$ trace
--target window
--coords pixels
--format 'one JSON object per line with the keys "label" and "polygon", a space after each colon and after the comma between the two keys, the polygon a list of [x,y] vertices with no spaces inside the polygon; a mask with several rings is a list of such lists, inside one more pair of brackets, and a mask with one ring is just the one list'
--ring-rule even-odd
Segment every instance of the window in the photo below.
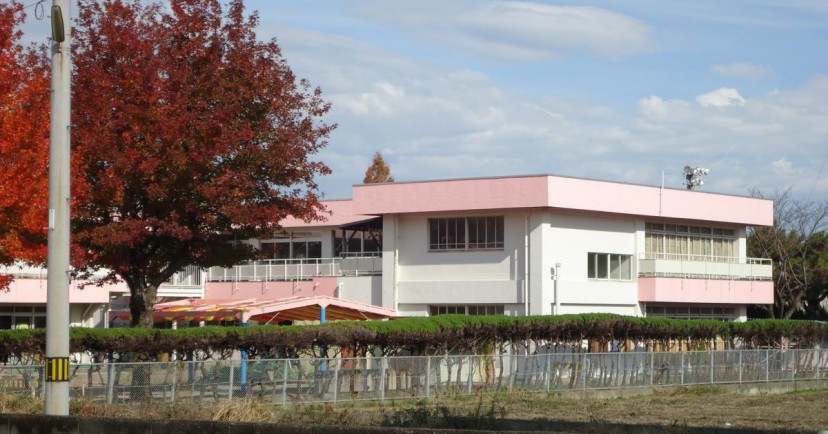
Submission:
{"label": "window", "polygon": [[46,307],[42,305],[5,305],[0,310],[0,329],[12,329],[45,328],[46,322]]}
{"label": "window", "polygon": [[504,305],[433,305],[429,307],[429,315],[433,316],[445,314],[485,315],[504,315]]}
{"label": "window", "polygon": [[279,260],[288,259],[305,259],[312,258],[314,259],[322,257],[322,243],[319,241],[296,241],[290,240],[281,242],[262,242],[259,249],[259,259],[264,260],[275,259]]}
{"label": "window", "polygon": [[728,262],[736,253],[736,247],[735,230],[726,228],[719,228],[645,223],[645,247],[648,258],[665,259],[680,259]]}
{"label": "window", "polygon": [[682,306],[646,306],[646,317],[665,317],[689,319],[717,319],[729,321],[735,320],[737,316],[735,308],[729,307]]}
{"label": "window", "polygon": [[504,249],[504,216],[489,216],[484,217],[449,218],[428,219],[429,233],[429,249],[433,251],[459,251],[489,249]]}
{"label": "window", "polygon": [[632,255],[597,253],[588,253],[588,278],[592,279],[611,280],[631,280],[632,272]]}

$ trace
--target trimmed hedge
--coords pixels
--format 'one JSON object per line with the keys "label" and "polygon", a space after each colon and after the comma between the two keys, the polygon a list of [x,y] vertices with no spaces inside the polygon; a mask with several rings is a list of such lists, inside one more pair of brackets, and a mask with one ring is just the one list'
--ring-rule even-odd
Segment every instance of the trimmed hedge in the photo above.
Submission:
{"label": "trimmed hedge", "polygon": [[[169,329],[102,329],[72,328],[70,337],[71,352],[87,353],[101,360],[105,357],[142,360],[153,359],[161,354],[175,352],[182,355],[197,353],[202,357],[226,358],[236,350],[245,350],[253,357],[294,357],[301,354],[319,355],[320,348],[352,348],[352,354],[362,354],[370,348],[379,348],[385,354],[404,352],[415,354],[433,354],[447,351],[460,352],[479,352],[502,344],[551,343],[570,345],[579,348],[584,340],[603,344],[613,341],[642,342],[649,346],[680,342],[692,348],[708,348],[711,342],[721,338],[729,346],[738,341],[749,347],[793,345],[808,347],[828,342],[828,325],[810,321],[780,320],[755,320],[742,323],[711,320],[688,320],[628,317],[608,314],[583,314],[577,315],[512,317],[449,315],[402,318],[388,321],[336,322],[323,325],[292,326],[208,327],[173,330]],[[45,347],[45,330],[0,330],[0,359],[5,360],[43,355]]]}

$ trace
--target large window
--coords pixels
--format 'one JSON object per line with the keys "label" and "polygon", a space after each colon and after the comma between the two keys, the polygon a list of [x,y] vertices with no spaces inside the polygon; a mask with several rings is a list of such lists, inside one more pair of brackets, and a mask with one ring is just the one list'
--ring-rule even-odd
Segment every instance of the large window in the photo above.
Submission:
{"label": "large window", "polygon": [[504,315],[504,305],[433,305],[429,307],[429,315],[433,316],[445,314],[485,315]]}
{"label": "large window", "polygon": [[632,256],[628,255],[599,253],[588,253],[588,278],[592,279],[609,280],[631,280],[632,272]]}
{"label": "large window", "polygon": [[504,249],[504,216],[488,216],[483,217],[439,218],[428,220],[429,230],[429,249],[433,251],[457,251],[489,249]]}
{"label": "large window", "polygon": [[309,259],[315,259],[322,258],[322,242],[320,241],[321,235],[319,232],[294,232],[292,233],[283,233],[277,234],[273,239],[262,241],[259,247],[259,260],[265,260]]}
{"label": "large window", "polygon": [[655,259],[681,259],[701,261],[717,261],[726,262],[736,255],[736,238],[734,229],[667,224],[645,223],[645,246],[647,257]]}

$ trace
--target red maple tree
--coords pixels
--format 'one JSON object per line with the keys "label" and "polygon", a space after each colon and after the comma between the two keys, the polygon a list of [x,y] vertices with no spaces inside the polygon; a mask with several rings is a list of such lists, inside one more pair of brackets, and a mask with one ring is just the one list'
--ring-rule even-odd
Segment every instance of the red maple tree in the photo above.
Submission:
{"label": "red maple tree", "polygon": [[321,209],[314,177],[330,173],[327,166],[310,158],[323,146],[334,127],[321,121],[330,106],[322,100],[320,90],[296,79],[274,40],[263,42],[256,40],[257,14],[247,15],[241,0],[231,0],[224,9],[217,0],[172,0],[168,7],[136,0],[80,0],[74,36],[72,105],[75,208],[73,212],[73,241],[84,250],[87,270],[104,268],[125,281],[130,290],[131,325],[150,327],[158,287],[186,265],[228,266],[255,255],[251,247],[237,241],[272,234],[278,221],[288,215],[314,220]]}
{"label": "red maple tree", "polygon": [[[42,265],[46,257],[49,137],[49,69],[43,47],[24,48],[20,42],[22,34],[19,28],[25,18],[22,4],[14,1],[0,5],[0,169],[0,248],[0,264],[8,265],[20,261]],[[6,288],[11,280],[10,276],[0,276],[0,288]]]}

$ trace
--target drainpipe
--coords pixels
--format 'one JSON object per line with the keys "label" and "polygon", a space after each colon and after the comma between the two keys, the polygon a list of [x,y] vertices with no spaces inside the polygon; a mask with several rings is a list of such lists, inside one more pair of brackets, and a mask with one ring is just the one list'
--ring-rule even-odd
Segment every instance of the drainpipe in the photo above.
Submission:
{"label": "drainpipe", "polygon": [[529,301],[529,293],[530,289],[529,284],[529,256],[530,252],[529,235],[529,213],[526,211],[525,218],[524,257],[524,276],[523,283],[524,287],[525,315],[526,317],[530,314],[529,310],[530,306]]}
{"label": "drainpipe", "polygon": [[560,269],[562,265],[561,263],[555,263],[555,267],[553,269],[554,275],[553,273],[554,283],[554,298],[555,308],[554,315],[559,315],[560,313],[559,285],[560,275]]}
{"label": "drainpipe", "polygon": [[399,228],[398,230],[399,222],[398,214],[394,214],[394,246],[393,269],[393,309],[397,312],[399,307],[398,300],[399,296],[398,294],[399,268],[398,263],[399,265]]}

